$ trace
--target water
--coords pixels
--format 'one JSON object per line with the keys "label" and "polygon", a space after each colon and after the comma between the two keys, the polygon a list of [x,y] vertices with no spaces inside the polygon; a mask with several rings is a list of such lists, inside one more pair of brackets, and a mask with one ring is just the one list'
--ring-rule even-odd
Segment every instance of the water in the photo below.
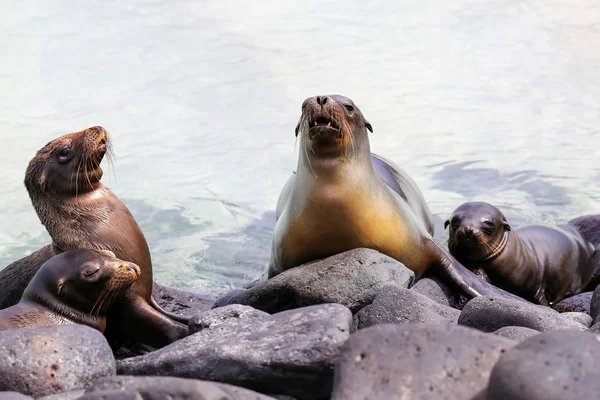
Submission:
{"label": "water", "polygon": [[304,98],[317,94],[338,93],[351,97],[373,125],[372,149],[401,165],[419,185],[437,219],[436,236],[444,241],[443,221],[462,201],[485,200],[500,206],[516,227],[526,223],[562,223],[581,214],[600,212],[600,164],[598,160],[600,113],[600,6],[596,0],[486,1],[481,0],[401,2],[267,1],[250,3],[239,1],[88,1],[84,3],[35,0],[5,3],[0,18],[0,149],[0,268],[50,241],[32,208],[22,182],[25,169],[36,150],[58,135],[102,124],[113,137],[117,162],[115,170],[106,165],[104,181],[130,207],[150,243],[157,282],[199,292],[219,293],[245,283],[262,270],[268,261],[277,194],[296,165],[294,130]]}

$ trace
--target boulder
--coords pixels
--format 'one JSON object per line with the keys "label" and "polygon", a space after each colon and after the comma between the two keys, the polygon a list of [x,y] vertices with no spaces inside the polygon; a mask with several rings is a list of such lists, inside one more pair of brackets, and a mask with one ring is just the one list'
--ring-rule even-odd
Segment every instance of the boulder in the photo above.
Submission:
{"label": "boulder", "polygon": [[454,291],[439,278],[430,275],[420,278],[410,289],[423,295],[431,299],[440,304],[454,308],[460,308],[461,300],[461,296]]}
{"label": "boulder", "polygon": [[550,330],[565,329],[586,330],[587,327],[569,318],[563,316],[556,311],[548,307],[536,305],[516,300],[501,298],[484,296],[480,296],[469,301],[463,309],[458,321],[458,324],[478,329],[487,332],[493,332],[503,327],[510,326],[520,326],[530,328],[541,332]]}
{"label": "boulder", "polygon": [[581,312],[565,312],[560,314],[564,317],[566,317],[572,319],[572,320],[580,323],[586,327],[587,328],[591,327],[593,323],[592,318],[589,314]]}
{"label": "boulder", "polygon": [[554,304],[552,308],[561,313],[568,312],[584,312],[590,315],[590,306],[593,292],[586,292],[562,300]]}
{"label": "boulder", "polygon": [[324,304],[279,313],[264,318],[250,319],[234,318],[220,324],[213,325],[161,349],[145,355],[120,361],[117,366],[118,374],[142,376],[146,375],[169,376],[216,381],[232,384],[261,392],[287,395],[300,399],[314,399],[327,398],[331,391],[334,364],[339,356],[339,348],[348,339],[352,317],[349,309],[339,304]]}
{"label": "boulder", "polygon": [[303,265],[290,269],[268,280],[229,298],[229,304],[243,304],[270,313],[317,304],[336,303],[346,306],[354,313],[372,302],[379,290],[388,285],[407,288],[414,282],[414,272],[395,260],[374,250],[361,248],[348,251],[325,259],[321,261]]}
{"label": "boulder", "polygon": [[597,374],[600,369],[600,336],[592,333],[566,330],[541,333],[529,339],[503,354],[495,366],[491,374],[487,396],[487,400],[547,400],[594,399],[599,397],[600,389],[600,381]]}
{"label": "boulder", "polygon": [[203,312],[190,318],[188,325],[190,335],[201,331],[202,330],[227,322],[231,322],[233,319],[244,320],[251,324],[253,320],[260,321],[269,317],[269,314],[255,309],[251,307],[242,305],[234,304]]}
{"label": "boulder", "polygon": [[473,329],[458,326],[405,323],[401,325],[378,325],[361,330],[352,335],[342,349],[339,361],[336,368],[332,400],[392,399],[454,399],[458,400],[471,399],[486,388],[491,370],[502,353],[518,343],[496,335],[482,333]]}
{"label": "boulder", "polygon": [[375,298],[372,304],[365,307],[358,312],[354,317],[354,329],[362,329],[371,326],[392,323],[397,324],[409,322],[416,322],[432,324],[447,324],[456,325],[460,314],[459,310],[446,306],[442,305],[419,293],[408,289],[393,287],[385,287],[381,291]]}
{"label": "boulder", "polygon": [[273,400],[273,398],[245,389],[222,383],[170,377],[149,377],[115,376],[96,380],[91,387],[87,389],[85,395],[79,400],[114,400],[131,399],[160,400],[164,399],[181,400]]}
{"label": "boulder", "polygon": [[11,329],[0,332],[0,390],[15,391],[37,397],[84,388],[94,378],[116,374],[114,357],[109,345],[103,335],[98,331],[85,325],[56,325],[29,329]]}
{"label": "boulder", "polygon": [[518,342],[522,342],[526,340],[535,335],[539,334],[539,332],[533,329],[528,328],[519,326],[507,326],[494,331],[493,333],[500,336],[517,341]]}
{"label": "boulder", "polygon": [[191,292],[184,291],[164,286],[154,283],[153,286],[153,293],[158,303],[164,310],[178,315],[189,316],[210,309],[215,301],[215,297]]}

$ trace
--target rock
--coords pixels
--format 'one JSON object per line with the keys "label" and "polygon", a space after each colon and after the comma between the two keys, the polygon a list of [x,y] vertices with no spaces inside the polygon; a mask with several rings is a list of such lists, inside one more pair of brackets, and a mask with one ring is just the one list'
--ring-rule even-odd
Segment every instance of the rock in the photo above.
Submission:
{"label": "rock", "polygon": [[11,392],[8,391],[4,392],[0,392],[0,400],[33,400],[33,398],[31,397],[18,392]]}
{"label": "rock", "polygon": [[531,338],[503,354],[492,371],[488,391],[488,400],[512,399],[510,400],[593,399],[598,398],[600,391],[600,381],[597,374],[600,369],[600,336],[595,334],[567,330],[542,333]]}
{"label": "rock", "polygon": [[589,314],[581,312],[566,312],[560,314],[564,317],[566,317],[572,319],[572,320],[580,323],[586,327],[587,328],[588,328],[592,326],[592,318]]}
{"label": "rock", "polygon": [[422,294],[440,304],[454,308],[459,308],[460,298],[458,294],[437,277],[433,276],[427,276],[418,280],[410,289],[421,294]]}
{"label": "rock", "polygon": [[571,220],[567,224],[574,226],[581,234],[584,238],[595,246],[600,246],[600,214],[595,215],[588,215],[579,217]]}
{"label": "rock", "polygon": [[600,286],[596,288],[596,289],[593,293],[590,305],[590,314],[593,320],[593,324],[600,322]]}
{"label": "rock", "polygon": [[372,302],[379,290],[386,285],[391,285],[407,288],[414,281],[414,273],[402,264],[393,259],[374,250],[361,248],[348,251],[314,263],[302,265],[291,269],[234,296],[229,300],[229,304],[240,304],[249,305],[260,310],[270,313],[312,305],[327,303],[336,303],[346,305],[353,313]]}
{"label": "rock", "polygon": [[235,296],[246,291],[247,290],[243,288],[239,288],[230,291],[220,296],[215,302],[212,307],[213,309],[216,308],[225,306],[229,304],[230,304],[230,300]]}
{"label": "rock", "polygon": [[115,361],[109,344],[99,331],[84,325],[57,325],[30,329],[12,329],[0,332],[0,390],[11,390],[37,397],[74,390],[82,388],[94,378],[116,374]]}
{"label": "rock", "polygon": [[593,333],[600,334],[600,323],[599,323],[592,325],[588,330],[588,332]]}
{"label": "rock", "polygon": [[407,289],[394,287],[384,287],[376,297],[372,304],[365,307],[358,312],[354,317],[354,325],[355,329],[362,329],[370,326],[391,323],[396,324],[410,322],[416,322],[434,324],[449,324],[456,325],[460,314],[459,310],[439,304],[418,292]]}
{"label": "rock", "polygon": [[233,319],[246,320],[249,324],[253,321],[259,322],[269,317],[269,314],[255,309],[251,307],[242,305],[234,304],[236,305],[229,305],[219,308],[203,312],[191,318],[189,322],[189,335],[193,334],[205,329],[227,322],[229,322]]}
{"label": "rock", "polygon": [[222,383],[170,377],[148,377],[117,376],[97,379],[80,400],[104,400],[141,399],[204,400],[268,400],[273,398],[245,389]]}
{"label": "rock", "polygon": [[215,297],[189,292],[167,287],[154,283],[153,286],[153,293],[159,305],[166,311],[185,316],[189,316],[210,309],[215,301]]}
{"label": "rock", "polygon": [[65,392],[61,393],[47,396],[45,396],[36,400],[77,400],[82,396],[85,394],[85,390],[79,390],[75,391]]}
{"label": "rock", "polygon": [[348,339],[352,317],[350,311],[344,306],[337,304],[324,304],[279,313],[262,319],[242,319],[234,318],[220,324],[211,326],[159,350],[145,355],[120,361],[117,366],[120,375],[145,375],[172,376],[224,382],[262,392],[288,395],[300,399],[312,399],[327,398],[331,391],[334,364],[338,357],[340,346]]}
{"label": "rock", "polygon": [[518,342],[522,342],[533,336],[539,334],[539,332],[533,329],[528,328],[519,326],[507,326],[499,329],[494,332],[494,334],[514,340]]}
{"label": "rock", "polygon": [[516,300],[484,296],[480,296],[469,301],[463,309],[458,321],[458,324],[478,329],[487,332],[493,332],[503,327],[510,326],[518,326],[527,327],[541,332],[550,330],[565,329],[586,330],[585,326],[569,318],[563,316],[556,311],[548,307],[536,305]]}
{"label": "rock", "polygon": [[361,330],[351,336],[342,348],[339,362],[336,366],[334,386],[332,400],[395,399],[455,399],[460,400],[471,399],[486,387],[492,368],[502,353],[514,346],[517,342],[498,336],[484,333],[468,328],[458,326],[417,324],[408,323],[400,325],[379,325]]}
{"label": "rock", "polygon": [[590,305],[593,293],[594,292],[586,292],[562,300],[553,305],[552,308],[561,313],[570,312],[584,312],[588,314],[590,313]]}

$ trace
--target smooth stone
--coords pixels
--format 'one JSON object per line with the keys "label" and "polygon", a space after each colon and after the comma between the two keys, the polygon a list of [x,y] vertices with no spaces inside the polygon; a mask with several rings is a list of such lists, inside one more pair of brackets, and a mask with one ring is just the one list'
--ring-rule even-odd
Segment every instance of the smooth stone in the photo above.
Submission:
{"label": "smooth stone", "polygon": [[522,342],[540,333],[536,330],[525,327],[519,326],[507,326],[499,329],[493,332],[494,334],[510,339],[514,340],[518,342]]}
{"label": "smooth stone", "polygon": [[266,393],[284,394],[301,399],[314,399],[327,398],[331,392],[334,365],[339,355],[340,346],[348,339],[352,318],[350,309],[338,304],[324,304],[278,313],[263,319],[234,319],[212,326],[149,354],[120,361],[117,366],[118,373],[124,375],[144,375],[173,376],[224,382]]}
{"label": "smooth stone", "polygon": [[85,394],[85,390],[81,389],[81,390],[66,392],[61,393],[42,397],[37,399],[38,400],[77,400],[82,396]]}
{"label": "smooth stone", "polygon": [[599,397],[600,391],[600,381],[597,374],[600,369],[600,335],[584,332],[566,330],[541,333],[531,338],[503,354],[492,371],[489,384],[487,400],[547,400],[594,399]]}
{"label": "smooth stone", "polygon": [[458,400],[471,399],[486,388],[491,370],[502,353],[518,343],[496,335],[486,334],[470,328],[457,326],[418,324],[408,323],[400,325],[378,325],[361,330],[352,335],[342,349],[339,361],[336,368],[332,400],[395,399],[437,399]]}
{"label": "smooth stone", "polygon": [[131,399],[160,400],[164,399],[179,400],[273,400],[273,398],[243,388],[221,383],[189,379],[169,377],[153,377],[116,376],[96,380],[80,400],[112,400]]}
{"label": "smooth stone", "polygon": [[49,326],[32,329],[12,329],[0,332],[0,389],[15,391],[37,397],[84,388],[94,378],[116,374],[114,356],[108,343],[102,333],[87,326],[74,324]]}
{"label": "smooth stone", "polygon": [[33,400],[33,398],[31,397],[18,392],[6,391],[0,391],[0,400]]}
{"label": "smooth stone", "polygon": [[355,330],[365,328],[371,326],[391,323],[398,324],[409,322],[435,324],[445,324],[456,325],[460,314],[459,310],[446,306],[440,304],[417,292],[408,289],[393,287],[384,287],[375,298],[372,304],[365,307],[358,312],[354,317],[354,326]]}
{"label": "smooth stone", "polygon": [[560,314],[564,317],[565,317],[569,318],[584,325],[587,329],[591,327],[593,322],[592,318],[589,314],[581,312],[566,312]]}
{"label": "smooth stone", "polygon": [[584,312],[590,315],[590,308],[593,292],[585,292],[562,300],[554,304],[552,308],[561,313],[570,312]]}
{"label": "smooth stone", "polygon": [[227,322],[231,322],[232,319],[244,320],[251,324],[253,320],[259,322],[269,317],[269,314],[244,305],[234,304],[203,312],[190,318],[188,325],[190,335],[211,327]]}
{"label": "smooth stone", "polygon": [[541,306],[516,300],[484,296],[480,296],[472,299],[464,307],[457,324],[478,329],[485,332],[493,332],[503,327],[510,326],[519,326],[531,328],[540,332],[559,329],[565,329],[586,330],[587,327],[578,322],[564,316],[549,307]]}
{"label": "smooth stone", "polygon": [[153,283],[153,293],[158,303],[164,310],[178,315],[189,316],[210,309],[215,301],[215,297],[207,295],[203,295],[196,293],[184,291],[160,285],[161,284]]}
{"label": "smooth stone", "polygon": [[594,290],[591,301],[590,306],[590,314],[593,320],[593,324],[600,322],[600,286]]}
{"label": "smooth stone", "polygon": [[407,288],[414,282],[414,272],[395,260],[372,249],[360,248],[341,253],[318,262],[306,264],[290,269],[268,280],[242,292],[230,298],[229,304],[244,304],[269,313],[273,313],[316,304],[337,303],[346,306],[354,313],[372,302],[379,290],[388,285]]}
{"label": "smooth stone", "polygon": [[593,325],[588,329],[588,332],[593,333],[600,334],[600,323],[597,323]]}
{"label": "smooth stone", "polygon": [[419,279],[410,289],[423,295],[442,305],[454,308],[459,308],[460,302],[460,296],[440,279],[434,276],[427,276]]}

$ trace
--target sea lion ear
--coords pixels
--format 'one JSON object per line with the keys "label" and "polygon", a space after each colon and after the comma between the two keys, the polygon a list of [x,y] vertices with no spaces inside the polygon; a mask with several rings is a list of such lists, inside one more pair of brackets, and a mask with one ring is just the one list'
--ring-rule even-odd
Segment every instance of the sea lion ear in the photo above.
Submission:
{"label": "sea lion ear", "polygon": [[450,220],[449,219],[445,221],[444,225],[444,229],[447,229],[450,223]]}
{"label": "sea lion ear", "polygon": [[505,221],[503,221],[504,227],[506,231],[511,231],[511,228],[509,224]]}
{"label": "sea lion ear", "polygon": [[371,124],[367,121],[365,119],[365,125],[368,130],[372,133],[373,133],[373,129]]}
{"label": "sea lion ear", "polygon": [[299,131],[300,127],[300,123],[299,121],[295,129],[295,135],[297,138]]}

